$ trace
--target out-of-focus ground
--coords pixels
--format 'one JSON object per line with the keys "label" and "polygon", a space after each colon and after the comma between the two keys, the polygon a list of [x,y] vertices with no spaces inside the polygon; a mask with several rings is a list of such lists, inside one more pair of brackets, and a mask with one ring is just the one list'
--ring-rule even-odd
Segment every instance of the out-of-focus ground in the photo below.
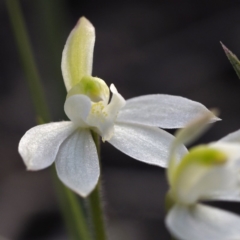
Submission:
{"label": "out-of-focus ground", "polygon": [[[240,82],[223,52],[219,43],[220,40],[240,57],[240,1],[230,0],[194,1],[187,0],[173,1],[103,1],[75,1],[21,0],[22,6],[40,73],[51,109],[54,121],[66,119],[63,114],[63,107],[65,92],[60,70],[61,53],[68,34],[80,16],[85,15],[96,27],[96,42],[93,74],[103,79],[109,84],[114,83],[118,90],[126,99],[145,94],[160,93],[180,95],[202,103],[209,108],[217,107],[221,112],[222,122],[218,122],[202,139],[203,142],[212,141],[240,128]],[[26,130],[35,125],[34,111],[19,60],[4,1],[0,1],[0,57],[0,162],[0,234],[8,239],[25,240],[63,240],[67,239],[60,215],[49,169],[37,172],[27,172],[17,151],[18,142]],[[149,240],[170,239],[164,225],[164,196],[167,190],[164,170],[135,161],[121,153],[106,143],[102,148],[104,202],[107,216],[108,232],[111,240]],[[238,203],[221,205],[240,214]]]}

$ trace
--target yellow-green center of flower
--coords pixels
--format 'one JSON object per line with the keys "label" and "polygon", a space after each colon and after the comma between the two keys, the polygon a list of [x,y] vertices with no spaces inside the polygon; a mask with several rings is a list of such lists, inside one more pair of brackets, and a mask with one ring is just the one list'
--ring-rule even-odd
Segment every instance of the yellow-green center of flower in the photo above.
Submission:
{"label": "yellow-green center of flower", "polygon": [[217,168],[226,163],[227,159],[226,154],[218,149],[216,149],[207,145],[201,145],[190,149],[188,154],[184,156],[180,163],[176,166],[173,172],[171,184],[171,190],[173,197],[176,201],[180,201],[183,203],[192,203],[196,201],[197,195],[196,196],[192,193],[196,191],[194,190],[209,172]]}
{"label": "yellow-green center of flower", "polygon": [[226,154],[217,149],[211,148],[209,146],[205,145],[201,145],[190,149],[190,150],[188,154],[184,157],[181,163],[183,165],[187,164],[186,163],[194,161],[194,162],[205,165],[212,165],[225,163],[227,160]]}
{"label": "yellow-green center of flower", "polygon": [[81,94],[86,95],[94,102],[105,101],[103,102],[107,103],[109,99],[109,89],[105,82],[102,79],[90,76],[84,76],[80,81],[80,82],[72,87],[68,93],[67,97],[69,97],[77,94]]}
{"label": "yellow-green center of flower", "polygon": [[105,112],[105,107],[103,103],[104,102],[98,102],[93,104],[92,105],[91,111],[91,115],[93,115],[93,116],[98,118],[99,121],[103,122],[108,115],[106,111]]}
{"label": "yellow-green center of flower", "polygon": [[180,163],[176,168],[174,175],[174,179],[173,182],[178,180],[178,179],[185,171],[188,167],[194,165],[198,165],[202,167],[213,167],[214,165],[218,165],[223,164],[227,161],[227,157],[224,153],[217,149],[211,148],[209,146],[205,145],[201,145],[190,149],[190,150],[188,154],[184,156]]}

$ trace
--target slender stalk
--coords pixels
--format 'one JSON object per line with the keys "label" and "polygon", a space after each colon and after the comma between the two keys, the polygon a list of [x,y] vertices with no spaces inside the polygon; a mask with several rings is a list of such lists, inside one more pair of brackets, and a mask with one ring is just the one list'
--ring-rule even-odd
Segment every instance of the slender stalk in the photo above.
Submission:
{"label": "slender stalk", "polygon": [[[38,121],[38,123],[44,123],[50,121],[50,116],[43,92],[43,90],[32,52],[32,51],[26,29],[19,2],[18,0],[6,0],[6,3],[9,14],[10,19],[15,37],[19,53],[20,58],[26,77],[27,84],[32,98]],[[71,236],[75,240],[92,240],[87,226],[86,221],[84,214],[77,197],[73,192],[64,186],[60,183],[54,169],[53,175],[58,191],[58,195],[60,202],[62,213],[67,226]]]}
{"label": "slender stalk", "polygon": [[[43,55],[44,53],[45,71],[49,74],[46,77],[49,84],[54,86],[54,91],[57,91],[58,95],[51,96],[51,101],[55,102],[64,103],[66,96],[66,89],[64,83],[61,79],[63,79],[60,66],[61,64],[62,51],[66,40],[65,38],[68,33],[67,22],[68,24],[68,19],[66,16],[67,1],[63,0],[52,1],[46,0],[35,0],[33,5],[33,9],[35,16],[36,23],[38,27],[38,32],[41,36],[41,43],[44,44]],[[63,119],[65,116],[62,110],[62,104],[60,107],[54,106],[54,112],[55,116],[59,119]]]}
{"label": "slender stalk", "polygon": [[105,231],[105,228],[104,219],[101,201],[100,182],[99,182],[97,186],[94,191],[93,191],[89,197],[89,202],[90,204],[92,221],[96,240],[106,240],[107,238]]}
{"label": "slender stalk", "polygon": [[58,179],[54,168],[52,168],[53,172],[54,179],[56,187],[57,187],[62,213],[65,219],[67,229],[69,233],[69,234],[73,240],[92,240],[87,224],[86,218],[83,211],[78,198],[76,194],[75,194],[68,188],[63,185]]}
{"label": "slender stalk", "polygon": [[[105,230],[104,216],[102,203],[101,198],[101,186],[100,179],[97,185],[97,186],[88,198],[90,207],[91,215],[92,222],[96,240],[106,240],[107,238]],[[98,153],[99,157],[99,163],[100,161],[100,148],[99,137],[97,133],[92,132],[92,135],[97,148]]]}
{"label": "slender stalk", "polygon": [[26,76],[26,80],[30,91],[31,96],[34,106],[36,112],[37,118],[41,118],[42,121],[46,122],[50,122],[50,116],[45,99],[37,68],[34,59],[29,39],[27,33],[25,25],[22,14],[18,0],[6,0],[6,3],[16,42],[19,53],[20,60]]}

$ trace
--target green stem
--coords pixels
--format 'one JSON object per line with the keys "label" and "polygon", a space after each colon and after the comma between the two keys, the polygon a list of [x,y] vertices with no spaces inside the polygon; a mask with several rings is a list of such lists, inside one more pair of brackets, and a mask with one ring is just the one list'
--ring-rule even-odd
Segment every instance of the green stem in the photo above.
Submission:
{"label": "green stem", "polygon": [[[101,198],[101,190],[100,179],[96,187],[89,197],[88,196],[89,206],[90,204],[91,217],[96,240],[106,240],[107,238],[105,230],[104,216],[102,203]],[[99,157],[99,163],[100,161],[100,148],[99,137],[97,133],[92,132],[92,135],[97,148],[98,153]]]}
{"label": "green stem", "polygon": [[[19,2],[18,0],[6,0],[6,3],[9,14],[10,19],[15,37],[19,53],[20,58],[26,77],[27,84],[30,91],[36,113],[38,121],[38,123],[45,123],[50,121],[50,116],[49,112],[43,92],[43,90],[32,52],[32,51],[26,29]],[[79,200],[75,194],[70,190],[63,185],[58,179],[55,170],[54,171],[53,175],[58,191],[58,195],[60,202],[62,213],[64,217],[65,222],[67,226],[71,236],[75,240],[91,240],[91,238],[84,214],[80,204]]]}
{"label": "green stem", "polygon": [[67,229],[72,240],[92,240],[87,224],[86,218],[83,211],[82,207],[81,207],[79,199],[76,194],[75,194],[68,188],[63,185],[59,180],[56,173],[55,168],[52,168],[53,172],[54,180],[58,191],[58,195],[60,202],[62,213],[65,219]]}
{"label": "green stem", "polygon": [[45,98],[39,76],[34,59],[29,39],[27,33],[26,28],[18,0],[6,0],[6,3],[15,38],[22,66],[26,75],[26,79],[30,92],[34,106],[36,112],[37,118],[41,118],[41,121],[48,122],[50,121],[50,116],[45,99]]}

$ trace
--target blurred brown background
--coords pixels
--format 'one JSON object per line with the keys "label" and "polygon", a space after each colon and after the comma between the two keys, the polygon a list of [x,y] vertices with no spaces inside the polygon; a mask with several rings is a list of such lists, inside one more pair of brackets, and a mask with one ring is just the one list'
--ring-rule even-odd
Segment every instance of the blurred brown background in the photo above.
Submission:
{"label": "blurred brown background", "polygon": [[[66,96],[60,69],[61,53],[68,35],[80,16],[84,15],[92,22],[96,29],[96,43],[94,57],[93,75],[104,79],[108,85],[114,83],[122,95],[127,99],[135,96],[154,93],[164,93],[183,96],[202,103],[209,108],[216,107],[220,109],[223,121],[218,123],[202,138],[203,142],[212,141],[240,128],[240,82],[223,52],[219,43],[220,40],[240,57],[240,0],[198,0],[120,1],[105,0],[101,1],[53,0],[21,0],[21,4],[41,77],[51,110],[53,120],[58,121],[66,118],[63,113],[63,103]],[[58,208],[49,169],[37,172],[27,172],[17,151],[18,142],[27,129],[35,125],[35,116],[19,59],[5,4],[2,0],[0,4],[0,62],[0,162],[0,234],[8,239],[25,240],[65,240],[67,237]],[[164,196],[167,190],[167,185],[163,169],[146,165],[129,158],[106,143],[102,150],[104,200],[107,218],[108,232],[111,240],[150,240],[170,239],[164,225]],[[222,204],[221,206],[240,214],[239,204]]]}

